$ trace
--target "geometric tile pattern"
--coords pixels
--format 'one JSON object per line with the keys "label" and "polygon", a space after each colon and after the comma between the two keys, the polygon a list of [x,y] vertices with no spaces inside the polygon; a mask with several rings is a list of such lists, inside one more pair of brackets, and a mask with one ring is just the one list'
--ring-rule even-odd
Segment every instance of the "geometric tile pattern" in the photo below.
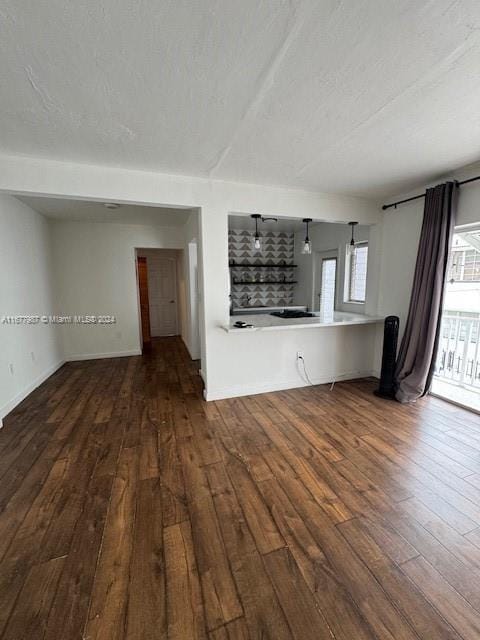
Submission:
{"label": "geometric tile pattern", "polygon": [[[230,269],[231,285],[231,292],[233,307],[258,306],[284,306],[293,304],[294,285],[287,283],[295,279],[295,268],[276,269],[262,268],[244,268],[238,266]],[[229,262],[279,265],[286,264],[293,264],[294,256],[294,234],[287,232],[265,231],[260,232],[261,238],[261,251],[256,251],[253,246],[253,231],[241,230],[229,230]],[[242,284],[250,280],[253,284]]]}

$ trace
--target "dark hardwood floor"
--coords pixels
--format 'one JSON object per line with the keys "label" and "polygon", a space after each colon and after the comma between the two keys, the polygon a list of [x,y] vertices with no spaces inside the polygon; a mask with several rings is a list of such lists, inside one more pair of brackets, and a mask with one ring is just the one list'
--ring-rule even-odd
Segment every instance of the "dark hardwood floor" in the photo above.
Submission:
{"label": "dark hardwood floor", "polygon": [[70,363],[54,374],[9,416],[0,435],[0,636],[1,640],[160,639],[190,640],[297,639],[479,640],[480,634],[480,418],[430,397],[409,408],[372,396],[374,382],[366,380],[287,391],[210,403],[203,402],[197,369],[178,339],[157,339],[149,356]]}

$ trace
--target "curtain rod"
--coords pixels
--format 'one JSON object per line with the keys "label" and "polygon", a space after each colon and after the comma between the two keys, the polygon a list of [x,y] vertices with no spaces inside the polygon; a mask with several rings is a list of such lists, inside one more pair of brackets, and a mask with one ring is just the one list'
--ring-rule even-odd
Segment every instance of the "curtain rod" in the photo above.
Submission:
{"label": "curtain rod", "polygon": [[[409,198],[388,204],[384,204],[382,207],[382,211],[388,209],[392,207],[397,207],[397,205],[403,204],[409,202],[425,197],[426,193],[424,193]],[[480,180],[480,176],[476,176],[456,183],[458,187],[459,186],[479,180]]]}

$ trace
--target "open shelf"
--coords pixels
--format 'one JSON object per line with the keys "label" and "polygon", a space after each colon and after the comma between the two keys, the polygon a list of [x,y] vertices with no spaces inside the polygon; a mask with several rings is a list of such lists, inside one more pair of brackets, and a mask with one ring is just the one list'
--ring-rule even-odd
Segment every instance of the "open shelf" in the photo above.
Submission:
{"label": "open shelf", "polygon": [[247,267],[254,268],[272,268],[285,269],[297,267],[297,264],[268,264],[264,263],[260,264],[248,263],[238,263],[233,264],[229,264],[229,268],[243,268]]}
{"label": "open shelf", "polygon": [[232,281],[231,285],[240,285],[271,284],[282,285],[291,284],[295,284],[298,282],[296,281],[275,281],[271,280],[273,281]]}

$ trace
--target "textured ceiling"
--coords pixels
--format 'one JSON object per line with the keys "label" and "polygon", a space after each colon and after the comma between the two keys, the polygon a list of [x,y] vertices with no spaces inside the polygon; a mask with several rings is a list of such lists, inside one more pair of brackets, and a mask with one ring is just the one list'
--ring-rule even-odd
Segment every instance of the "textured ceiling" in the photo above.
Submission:
{"label": "textured ceiling", "polygon": [[129,224],[160,225],[170,227],[184,225],[192,211],[187,210],[129,205],[123,205],[119,208],[111,210],[105,207],[103,203],[98,202],[69,200],[57,198],[17,196],[18,199],[46,217],[62,220],[103,222],[111,222]]}
{"label": "textured ceiling", "polygon": [[380,197],[404,191],[480,158],[480,3],[475,0],[344,0],[207,0],[143,1],[112,0],[72,2],[53,0],[46,2],[3,0],[0,9],[1,102],[0,107],[0,152],[268,184],[282,184],[318,190]]}

